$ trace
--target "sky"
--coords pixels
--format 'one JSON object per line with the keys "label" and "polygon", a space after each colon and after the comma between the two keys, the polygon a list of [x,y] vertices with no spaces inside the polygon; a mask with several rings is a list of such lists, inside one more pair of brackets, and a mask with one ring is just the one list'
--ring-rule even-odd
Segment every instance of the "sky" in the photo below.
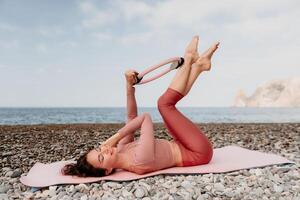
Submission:
{"label": "sky", "polygon": [[[126,107],[126,89],[124,71],[131,69],[141,72],[146,68],[170,57],[183,56],[185,48],[193,35],[200,35],[199,48],[200,54],[217,41],[221,42],[219,48],[213,57],[211,70],[200,74],[189,94],[176,105],[186,107],[225,107],[233,105],[235,95],[239,89],[244,90],[247,96],[251,95],[257,87],[267,81],[275,79],[285,79],[300,75],[300,30],[299,26],[300,12],[300,0],[257,0],[245,1],[235,0],[221,1],[187,0],[141,1],[133,0],[87,1],[48,0],[42,1],[34,0],[20,1],[0,0],[0,107]],[[136,86],[136,96],[138,107],[156,107],[158,99],[168,87],[176,72],[175,69],[164,76],[146,84]]]}

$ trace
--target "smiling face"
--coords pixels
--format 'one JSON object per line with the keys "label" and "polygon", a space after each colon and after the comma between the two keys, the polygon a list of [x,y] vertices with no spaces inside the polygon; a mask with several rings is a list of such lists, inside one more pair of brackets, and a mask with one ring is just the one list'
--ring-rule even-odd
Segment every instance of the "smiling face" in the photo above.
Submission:
{"label": "smiling face", "polygon": [[106,169],[106,175],[108,175],[113,169],[115,165],[114,165],[117,159],[117,152],[115,147],[108,147],[101,149],[99,148],[91,150],[87,155],[87,162],[93,166],[93,167],[98,168]]}

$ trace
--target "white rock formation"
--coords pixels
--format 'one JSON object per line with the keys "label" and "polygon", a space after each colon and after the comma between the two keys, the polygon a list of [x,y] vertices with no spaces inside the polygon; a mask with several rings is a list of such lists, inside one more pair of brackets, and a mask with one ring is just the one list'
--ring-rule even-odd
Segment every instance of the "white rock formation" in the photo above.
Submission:
{"label": "white rock formation", "polygon": [[300,77],[290,78],[285,80],[279,79],[269,81],[257,87],[255,91],[251,96],[247,97],[245,93],[242,89],[238,90],[237,94],[236,94],[233,106],[240,107],[300,107]]}

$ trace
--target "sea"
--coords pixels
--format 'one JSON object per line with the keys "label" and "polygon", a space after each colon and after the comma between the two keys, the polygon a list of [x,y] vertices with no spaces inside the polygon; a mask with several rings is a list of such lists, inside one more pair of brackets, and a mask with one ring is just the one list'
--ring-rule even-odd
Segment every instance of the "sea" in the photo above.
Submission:
{"label": "sea", "polygon": [[[126,107],[101,107],[93,108],[79,107],[75,108],[65,107],[61,108],[57,107],[45,108],[19,108],[13,107],[15,108],[0,108],[0,125],[22,125],[45,124],[63,124],[86,123],[126,123]],[[300,123],[300,107],[293,107],[295,108],[287,107],[274,108],[268,107],[261,108],[245,107],[176,107],[180,112],[195,123]],[[161,115],[156,107],[138,107],[138,115],[146,112],[150,114],[153,122],[163,122]]]}

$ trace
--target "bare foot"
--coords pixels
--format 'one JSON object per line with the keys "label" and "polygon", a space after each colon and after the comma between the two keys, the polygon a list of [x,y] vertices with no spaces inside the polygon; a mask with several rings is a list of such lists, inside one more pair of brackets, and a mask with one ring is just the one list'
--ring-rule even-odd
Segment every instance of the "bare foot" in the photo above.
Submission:
{"label": "bare foot", "polygon": [[209,71],[211,67],[211,58],[213,54],[217,49],[220,43],[218,42],[213,45],[207,50],[202,54],[199,57],[196,61],[192,66],[194,67],[198,67],[201,68],[202,71]]}
{"label": "bare foot", "polygon": [[195,62],[198,56],[198,52],[197,51],[199,38],[198,36],[194,36],[191,41],[188,45],[185,50],[185,56],[184,54],[185,61],[192,62],[192,63]]}

